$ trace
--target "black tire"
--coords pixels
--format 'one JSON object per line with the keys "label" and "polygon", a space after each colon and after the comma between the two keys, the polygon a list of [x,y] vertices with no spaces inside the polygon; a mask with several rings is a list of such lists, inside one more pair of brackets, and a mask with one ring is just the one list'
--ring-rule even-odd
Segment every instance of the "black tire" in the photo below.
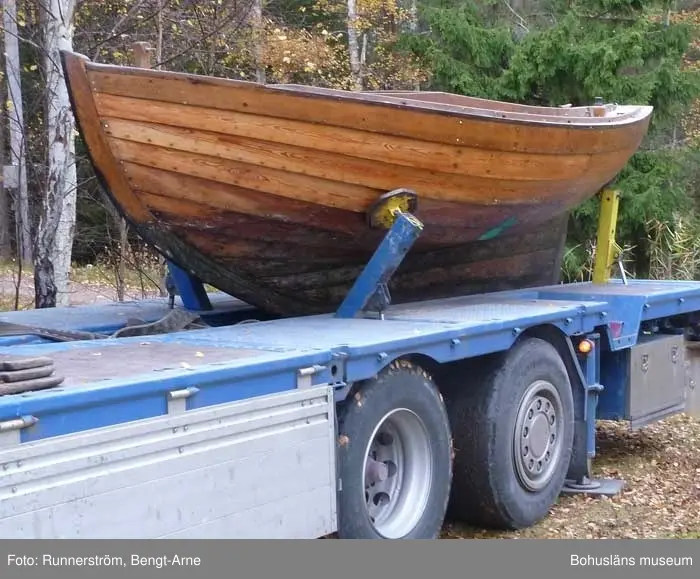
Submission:
{"label": "black tire", "polygon": [[[363,382],[338,409],[338,464],[342,487],[338,494],[338,534],[341,539],[433,539],[438,537],[443,524],[449,498],[452,474],[452,447],[449,423],[441,395],[430,377],[420,368],[404,360],[393,362],[374,379]],[[419,477],[422,481],[429,480],[429,490],[426,489],[423,509],[417,504],[411,504],[418,520],[407,523],[408,527],[389,537],[382,535],[370,519],[365,492],[364,466],[369,444],[377,428],[387,414],[393,411],[404,412],[403,408],[420,419],[422,426],[421,432],[427,435],[429,453],[425,455],[431,472]],[[394,496],[400,496],[411,484],[405,484]]]}
{"label": "black tire", "polygon": [[[574,432],[574,415],[572,389],[566,368],[556,349],[549,342],[536,338],[525,338],[505,353],[465,362],[446,375],[443,390],[453,431],[455,455],[453,481],[448,517],[477,526],[512,530],[528,527],[545,518],[561,492],[571,458]],[[545,381],[555,390],[536,390],[559,399],[560,410],[556,419],[557,432],[550,431],[549,415],[536,413],[540,436],[536,446],[538,451],[555,448],[549,445],[553,433],[558,445],[558,460],[554,463],[555,452],[551,451],[543,472],[550,468],[550,478],[543,480],[541,488],[528,488],[516,465],[516,446],[525,457],[520,464],[538,468],[544,461],[532,461],[528,444],[526,426],[534,423],[524,419],[516,442],[515,428],[522,397],[533,384],[544,385]]]}

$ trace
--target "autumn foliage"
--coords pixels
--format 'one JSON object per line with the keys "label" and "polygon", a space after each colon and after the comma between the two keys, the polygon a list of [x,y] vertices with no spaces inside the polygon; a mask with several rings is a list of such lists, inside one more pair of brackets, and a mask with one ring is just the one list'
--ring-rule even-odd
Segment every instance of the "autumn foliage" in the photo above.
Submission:
{"label": "autumn foliage", "polygon": [[[78,0],[74,22],[74,48],[95,61],[125,65],[132,62],[131,44],[144,40],[152,46],[151,64],[162,69],[272,83],[289,83],[364,90],[401,89],[439,90],[497,99],[549,105],[590,103],[598,95],[609,101],[655,105],[653,131],[617,181],[623,193],[619,232],[622,244],[636,247],[632,266],[641,276],[649,269],[649,236],[659,228],[648,224],[658,222],[673,227],[677,214],[685,214],[684,227],[692,227],[697,213],[695,191],[699,185],[700,95],[700,7],[686,1],[680,12],[667,0],[284,0],[265,3],[261,0]],[[42,109],[35,104],[44,84],[36,49],[38,24],[37,0],[18,0],[27,124],[31,133],[41,131]],[[86,160],[81,153],[77,257],[87,259],[107,245],[103,201]],[[597,210],[595,200],[576,209],[571,221],[570,243],[573,248],[587,248],[595,232]],[[33,167],[41,173],[40,156],[32,139]],[[40,194],[40,178],[31,185],[36,195]],[[579,274],[585,254],[575,264]]]}

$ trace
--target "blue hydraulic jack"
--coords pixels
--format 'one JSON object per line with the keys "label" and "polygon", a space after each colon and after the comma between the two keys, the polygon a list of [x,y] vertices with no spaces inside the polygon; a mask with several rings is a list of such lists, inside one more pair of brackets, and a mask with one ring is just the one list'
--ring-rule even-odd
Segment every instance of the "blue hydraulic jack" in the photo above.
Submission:
{"label": "blue hydraulic jack", "polygon": [[391,298],[388,286],[389,281],[423,230],[423,224],[411,213],[417,209],[417,194],[409,189],[396,189],[381,196],[369,210],[367,214],[368,224],[371,228],[386,228],[388,232],[336,311],[335,318],[354,318],[362,314],[376,314],[383,320],[384,312],[391,302]]}

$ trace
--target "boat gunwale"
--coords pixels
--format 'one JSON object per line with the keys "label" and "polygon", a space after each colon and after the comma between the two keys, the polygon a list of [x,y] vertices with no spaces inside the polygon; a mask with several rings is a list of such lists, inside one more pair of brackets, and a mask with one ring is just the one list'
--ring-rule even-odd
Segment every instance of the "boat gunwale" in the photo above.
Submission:
{"label": "boat gunwale", "polygon": [[[552,119],[582,119],[591,120],[602,119],[606,120],[619,119],[631,113],[625,113],[614,116],[596,117],[590,114],[593,108],[600,106],[608,108],[613,107],[618,110],[636,111],[644,107],[654,108],[648,105],[620,105],[616,103],[608,103],[601,105],[586,105],[574,107],[570,105],[558,106],[551,106],[531,105],[507,101],[502,101],[440,91],[392,90],[378,90],[374,91],[340,91],[346,93],[363,95],[371,97],[378,96],[383,98],[398,99],[402,101],[420,102],[433,105],[439,109],[447,107],[456,107],[476,111],[491,111],[502,114],[530,115],[536,117],[546,117]],[[329,89],[289,83],[264,85],[271,88],[309,93],[319,92],[324,90],[335,91],[340,89]],[[458,102],[443,102],[439,100],[429,100],[425,98],[415,98],[416,96],[425,97],[436,96],[465,101],[465,105]],[[479,102],[485,106],[476,106]],[[578,115],[574,112],[587,113]]]}
{"label": "boat gunwale", "polygon": [[[483,121],[542,126],[554,128],[589,130],[613,130],[647,121],[653,112],[653,105],[616,105],[620,109],[629,111],[620,115],[603,117],[575,116],[556,114],[546,115],[523,112],[505,112],[492,109],[418,101],[400,97],[382,96],[380,91],[369,93],[300,85],[290,85],[262,84],[250,81],[171,71],[167,71],[94,62],[85,56],[73,52],[69,54],[85,58],[86,72],[112,74],[166,80],[176,80],[196,84],[227,88],[240,87],[252,92],[267,92],[288,93],[304,99],[319,99],[354,103],[409,112],[420,112],[473,121]],[[513,103],[506,104],[527,110],[532,106]],[[152,98],[143,98],[143,100],[162,101],[155,93]],[[480,100],[497,104],[499,101]],[[576,108],[589,110],[590,106]],[[212,104],[210,108],[218,108]],[[552,106],[552,110],[560,110]],[[439,93],[447,95],[452,93]]]}

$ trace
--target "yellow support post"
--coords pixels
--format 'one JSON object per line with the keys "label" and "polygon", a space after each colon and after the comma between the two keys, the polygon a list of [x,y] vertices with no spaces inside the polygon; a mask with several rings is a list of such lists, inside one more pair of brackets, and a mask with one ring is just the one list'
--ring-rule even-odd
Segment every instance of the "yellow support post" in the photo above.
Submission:
{"label": "yellow support post", "polygon": [[593,277],[593,283],[599,284],[603,284],[608,282],[610,278],[610,271],[613,264],[617,257],[616,253],[617,245],[615,241],[619,202],[619,195],[618,191],[610,189],[606,189],[601,192],[601,200]]}

